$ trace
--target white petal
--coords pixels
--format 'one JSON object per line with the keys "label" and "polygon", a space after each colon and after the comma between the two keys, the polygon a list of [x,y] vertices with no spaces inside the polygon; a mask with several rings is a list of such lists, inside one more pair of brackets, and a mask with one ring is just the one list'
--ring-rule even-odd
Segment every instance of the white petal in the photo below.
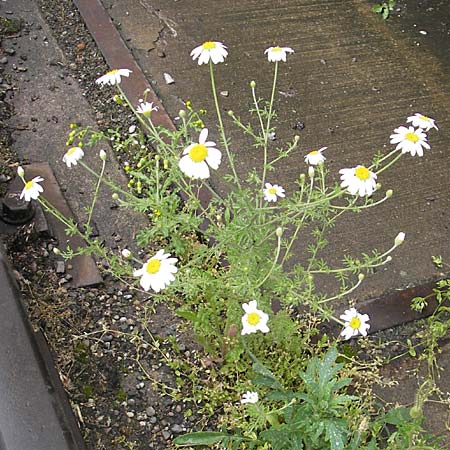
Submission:
{"label": "white petal", "polygon": [[208,136],[208,129],[204,127],[200,133],[199,138],[199,144],[203,144],[205,143]]}

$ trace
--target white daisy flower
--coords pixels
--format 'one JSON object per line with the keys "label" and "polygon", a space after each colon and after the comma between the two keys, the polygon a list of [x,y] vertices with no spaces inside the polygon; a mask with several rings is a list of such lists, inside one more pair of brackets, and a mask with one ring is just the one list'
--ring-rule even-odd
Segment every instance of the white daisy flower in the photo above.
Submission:
{"label": "white daisy flower", "polygon": [[252,391],[248,391],[244,393],[241,398],[241,404],[254,404],[258,402],[259,398],[259,396],[257,392]]}
{"label": "white daisy flower", "polygon": [[122,256],[127,259],[128,259],[132,258],[133,254],[132,253],[129,249],[125,248],[121,251]]}
{"label": "white daisy flower", "polygon": [[128,69],[113,69],[97,79],[96,83],[103,86],[104,84],[111,85],[120,84],[122,75],[123,76],[128,78],[131,72],[132,74],[132,71]]}
{"label": "white daisy flower", "polygon": [[242,318],[242,328],[241,335],[255,333],[259,331],[266,333],[270,331],[267,324],[269,317],[267,314],[257,308],[257,300],[253,300],[248,303],[244,303],[242,306],[245,312],[244,316]]}
{"label": "white daisy flower", "polygon": [[151,287],[153,291],[158,292],[168,286],[175,278],[173,274],[178,270],[175,264],[178,260],[177,258],[169,258],[170,254],[161,249],[151,258],[145,263],[141,269],[134,271],[133,276],[137,277],[141,277],[140,284],[145,291],[148,291]]}
{"label": "white daisy flower", "polygon": [[376,183],[377,175],[365,167],[360,165],[358,167],[342,169],[338,172],[341,174],[341,181],[342,179],[341,187],[346,188],[351,195],[358,195],[362,197],[366,195],[370,197],[376,188]]}
{"label": "white daisy flower", "polygon": [[360,314],[355,308],[351,308],[345,311],[339,318],[344,321],[344,328],[341,334],[346,340],[359,334],[367,337],[367,332],[370,326],[367,322],[369,321],[369,316],[366,314]]}
{"label": "white daisy flower", "polygon": [[267,54],[269,63],[270,62],[274,62],[281,61],[286,62],[287,58],[287,53],[292,53],[295,51],[291,48],[287,47],[281,47],[277,46],[275,47],[271,47],[267,49],[266,49],[264,53]]}
{"label": "white daisy flower", "polygon": [[65,154],[63,158],[63,162],[70,168],[73,165],[77,165],[77,163],[84,155],[84,151],[79,147],[71,147]]}
{"label": "white daisy flower", "polygon": [[194,61],[198,58],[198,65],[207,64],[211,60],[215,64],[220,63],[224,61],[228,54],[227,47],[221,42],[208,41],[193,49],[190,54]]}
{"label": "white daisy flower", "polygon": [[284,188],[278,185],[277,184],[273,185],[269,183],[265,183],[265,189],[263,190],[264,198],[266,201],[271,202],[276,202],[278,199],[278,197],[285,197],[285,192]]}
{"label": "white daisy flower", "polygon": [[157,106],[153,106],[153,102],[143,102],[136,108],[136,112],[143,115],[148,118],[149,117],[150,117],[152,112],[154,111],[158,111],[158,107]]}
{"label": "white daisy flower", "polygon": [[322,154],[323,151],[327,149],[327,147],[322,147],[321,149],[317,150],[310,151],[305,157],[305,161],[307,164],[315,166],[319,164],[322,164],[326,159]]}
{"label": "white daisy flower", "polygon": [[20,199],[24,198],[24,200],[28,202],[32,199],[37,199],[43,190],[42,186],[39,183],[45,180],[42,177],[38,176],[34,177],[31,181],[25,182],[25,185],[20,195]]}
{"label": "white daisy flower", "polygon": [[434,128],[438,131],[438,128],[435,123],[435,120],[429,117],[423,115],[419,113],[415,113],[414,116],[411,116],[407,118],[407,122],[412,124],[413,127],[417,127],[423,129],[424,131],[428,131],[432,128]]}
{"label": "white daisy flower", "polygon": [[199,136],[199,142],[190,144],[183,152],[183,155],[179,162],[179,167],[182,172],[190,178],[199,179],[207,179],[210,175],[209,167],[215,170],[219,168],[222,154],[216,147],[215,149],[216,144],[210,141],[206,141],[208,134],[208,129],[203,128]]}
{"label": "white daisy flower", "polygon": [[413,156],[417,155],[422,158],[423,154],[423,148],[427,149],[431,148],[427,141],[427,137],[424,131],[420,128],[416,129],[412,126],[408,127],[400,126],[394,130],[394,134],[390,135],[390,144],[397,144],[396,149],[397,150],[401,149],[402,153],[409,153]]}

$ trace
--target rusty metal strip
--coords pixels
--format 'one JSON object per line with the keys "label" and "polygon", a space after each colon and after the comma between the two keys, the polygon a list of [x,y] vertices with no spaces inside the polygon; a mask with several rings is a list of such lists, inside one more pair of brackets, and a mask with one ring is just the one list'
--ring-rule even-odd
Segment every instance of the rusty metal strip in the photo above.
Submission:
{"label": "rusty metal strip", "polygon": [[159,109],[152,113],[152,121],[157,126],[162,126],[170,130],[174,131],[175,127],[173,123],[155,92],[120,35],[107,12],[99,0],[73,0],[85,22],[88,29],[97,44],[107,63],[112,69],[119,68],[126,68],[132,70],[132,75],[128,78],[123,78],[121,84],[122,89],[132,104],[137,105],[138,99],[143,97],[143,93],[147,90],[147,100],[153,102]]}
{"label": "rusty metal strip", "polygon": [[[357,304],[358,312],[369,314],[370,320],[370,332],[372,333],[426,317],[432,314],[438,305],[436,298],[432,290],[436,287],[437,279],[427,283],[417,286],[394,291],[388,293],[377,298],[368,299]],[[411,300],[416,297],[427,297],[428,305],[421,313],[411,310]]]}
{"label": "rusty metal strip", "polygon": [[[27,178],[31,179],[36,176],[42,176],[45,180],[41,183],[44,189],[46,199],[60,212],[65,216],[73,219],[73,214],[63,196],[57,181],[48,163],[35,163],[25,166]],[[68,272],[72,275],[71,285],[75,287],[91,286],[101,284],[103,280],[95,262],[92,257],[83,254],[75,256],[70,260],[72,267]],[[50,214],[46,216],[51,226],[52,233],[59,242],[61,248],[65,248],[67,243],[73,250],[86,246],[84,242],[79,236],[67,236],[65,230],[65,226],[58,220]]]}

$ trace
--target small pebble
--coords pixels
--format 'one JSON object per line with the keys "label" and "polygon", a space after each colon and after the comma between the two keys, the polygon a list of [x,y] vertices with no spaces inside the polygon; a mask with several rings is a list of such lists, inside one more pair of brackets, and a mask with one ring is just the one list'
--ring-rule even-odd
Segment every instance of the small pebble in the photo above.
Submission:
{"label": "small pebble", "polygon": [[420,30],[419,33],[423,35],[427,35],[429,33],[425,30]]}
{"label": "small pebble", "polygon": [[165,430],[163,430],[162,433],[164,439],[168,440],[170,438],[171,434],[169,431]]}
{"label": "small pebble", "polygon": [[2,64],[7,64],[8,62],[8,58],[6,56],[2,58],[1,57],[0,62]]}
{"label": "small pebble", "polygon": [[133,418],[135,416],[134,412],[130,412],[132,411],[126,413],[126,414],[128,418]]}
{"label": "small pebble", "polygon": [[164,75],[163,73],[164,79],[166,83],[166,84],[171,85],[169,84],[174,84],[175,82],[175,81],[172,76],[168,73],[164,73]]}
{"label": "small pebble", "polygon": [[171,428],[172,432],[176,433],[180,433],[184,430],[183,429],[179,424],[174,424]]}
{"label": "small pebble", "polygon": [[57,274],[63,274],[65,271],[65,262],[60,260],[56,262],[56,267],[55,269]]}

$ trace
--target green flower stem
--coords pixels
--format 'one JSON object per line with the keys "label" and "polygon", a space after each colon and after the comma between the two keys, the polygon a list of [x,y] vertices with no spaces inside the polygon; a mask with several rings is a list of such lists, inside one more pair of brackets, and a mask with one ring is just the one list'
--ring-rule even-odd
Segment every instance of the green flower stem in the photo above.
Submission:
{"label": "green flower stem", "polygon": [[[305,210],[299,224],[296,228],[285,251],[283,258],[280,264],[283,265],[286,260],[289,256],[290,251],[293,245],[297,238],[297,236],[303,225],[307,210]],[[314,183],[314,179],[312,177],[309,186],[306,203],[310,202],[313,187]],[[299,203],[301,203],[303,197],[304,189],[304,183],[301,187],[301,192],[300,196]]]}
{"label": "green flower stem", "polygon": [[[104,184],[105,184],[113,190],[113,191],[118,192],[134,200],[134,196],[130,193],[122,189],[112,182],[104,178],[102,180]],[[86,164],[85,164],[82,160],[77,162],[92,175],[96,178],[100,180],[100,174],[98,174]]]}
{"label": "green flower stem", "polygon": [[318,302],[320,304],[326,303],[331,301],[339,299],[349,294],[358,288],[361,283],[362,283],[363,279],[358,279],[358,282],[353,286],[349,289],[341,293],[334,296],[323,299]]}
{"label": "green flower stem", "polygon": [[[355,268],[350,267],[347,267],[343,268],[336,269],[320,270],[309,270],[308,272],[311,274],[329,274],[338,273],[351,272],[355,271]],[[375,262],[361,265],[357,267],[357,270],[369,269],[379,267],[384,265],[391,261],[391,259],[386,259],[382,260],[378,257],[373,261],[381,261],[377,263]]]}
{"label": "green flower stem", "polygon": [[43,206],[45,210],[55,216],[55,217],[72,231],[76,231],[76,233],[82,235],[80,236],[84,237],[80,231],[78,229],[75,223],[66,217],[55,208],[48,200],[41,196],[36,200]]}
{"label": "green flower stem", "polygon": [[378,175],[387,169],[394,164],[402,157],[402,153],[399,153],[396,157],[391,160],[387,165],[383,167],[375,173]]}
{"label": "green flower stem", "polygon": [[294,141],[289,147],[284,154],[282,154],[271,161],[270,160],[269,165],[273,165],[274,164],[280,160],[287,157],[298,145],[298,139],[295,139]]}
{"label": "green flower stem", "polygon": [[270,128],[270,124],[272,116],[273,105],[276,86],[277,81],[278,67],[278,61],[276,61],[275,64],[273,82],[270,101],[269,106],[269,110],[267,119],[267,123],[264,135],[264,153],[262,181],[261,186],[261,190],[263,190],[265,185],[266,176],[267,170],[268,148],[268,135]]}
{"label": "green flower stem", "polygon": [[92,201],[89,211],[88,218],[86,225],[86,231],[88,232],[90,225],[94,208],[97,200],[98,198],[99,189],[103,178],[106,165],[106,161],[102,159],[102,168],[99,176],[96,185],[93,198]]}
{"label": "green flower stem", "polygon": [[151,120],[145,121],[137,111],[127,97],[122,89],[118,83],[117,87],[121,95],[125,100],[127,104],[135,116],[144,128],[148,131],[149,135],[153,137],[160,145],[163,149],[167,149],[171,150],[170,146],[161,138],[159,134]]}
{"label": "green flower stem", "polygon": [[255,108],[259,121],[261,129],[261,132],[264,138],[265,129],[258,102],[256,96],[256,90],[255,86],[251,86],[253,100],[255,107]]}
{"label": "green flower stem", "polygon": [[390,196],[386,196],[384,197],[378,201],[373,203],[367,204],[360,206],[355,206],[351,205],[345,206],[330,205],[330,208],[348,211],[358,211],[362,209],[366,209],[379,205],[384,202],[390,198]]}
{"label": "green flower stem", "polygon": [[156,172],[155,177],[156,175],[156,197],[158,204],[160,201],[160,183],[159,178],[160,172],[159,174],[160,164],[160,157],[159,155],[155,155],[155,160]]}
{"label": "green flower stem", "polygon": [[319,164],[318,166],[319,170],[319,175],[321,186],[321,190],[325,195],[326,190],[325,185],[325,173],[324,169],[323,164]]}
{"label": "green flower stem", "polygon": [[[377,165],[378,165],[382,162],[390,157],[394,154],[400,150],[395,149],[383,157],[379,160],[377,161]],[[375,168],[375,164],[373,164],[369,166],[368,169],[371,170],[374,168]]]}
{"label": "green flower stem", "polygon": [[229,116],[233,119],[233,123],[243,130],[245,132],[244,133],[248,134],[256,141],[257,141],[261,138],[255,134],[250,127],[251,126],[245,126],[234,114],[234,113],[229,112]]}
{"label": "green flower stem", "polygon": [[209,64],[210,70],[210,75],[212,91],[216,110],[217,115],[219,123],[219,129],[222,139],[223,144],[225,148],[231,169],[233,173],[233,177],[236,184],[239,188],[241,187],[240,183],[234,164],[233,159],[231,155],[227,139],[226,137],[221,114],[218,100],[215,82],[213,64],[211,59]]}
{"label": "green flower stem", "polygon": [[276,266],[280,254],[281,246],[281,236],[277,236],[277,247],[275,257],[271,267],[266,275],[261,282],[260,282],[256,285],[254,289],[256,290],[257,289],[264,284],[267,279],[269,278]]}
{"label": "green flower stem", "polygon": [[[322,204],[329,201],[339,197],[343,195],[344,191],[341,189],[333,194],[333,192],[321,199],[310,203],[298,204],[298,210],[294,212],[287,212],[286,215],[291,220],[295,219],[307,210],[313,208]],[[279,221],[278,217],[265,223],[264,225],[273,225]]]}

